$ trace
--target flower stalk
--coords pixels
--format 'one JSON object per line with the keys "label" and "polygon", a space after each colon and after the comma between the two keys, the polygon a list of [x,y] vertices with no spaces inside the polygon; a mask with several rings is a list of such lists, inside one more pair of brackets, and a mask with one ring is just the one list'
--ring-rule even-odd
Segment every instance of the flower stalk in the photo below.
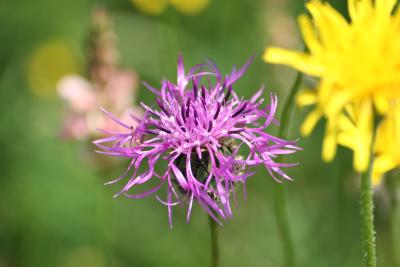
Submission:
{"label": "flower stalk", "polygon": [[[274,186],[274,202],[275,214],[276,218],[283,249],[284,266],[289,267],[295,267],[295,259],[293,243],[290,230],[289,224],[288,211],[286,197],[286,188],[279,186]],[[281,121],[278,136],[284,139],[289,137],[290,133],[290,129],[291,119],[295,98],[299,90],[301,84],[303,80],[303,72],[298,71],[294,82],[290,90],[282,111]],[[309,0],[305,0],[305,4],[307,4]]]}
{"label": "flower stalk", "polygon": [[372,173],[373,167],[373,153],[371,153],[373,146],[371,146],[370,153],[371,154],[369,167],[367,172],[363,173],[361,176],[361,208],[362,230],[362,243],[363,255],[366,267],[376,267],[377,262],[376,255],[376,249],[375,234],[374,225],[373,204],[373,200],[371,180]]}
{"label": "flower stalk", "polygon": [[219,265],[219,256],[218,237],[218,227],[217,223],[212,217],[208,216],[210,229],[211,247],[211,266],[214,267],[218,267]]}
{"label": "flower stalk", "polygon": [[[278,185],[274,187],[274,202],[275,214],[276,218],[283,249],[284,266],[291,267],[295,266],[295,259],[294,252],[293,243],[290,231],[288,215],[288,211],[286,197],[286,188]],[[279,137],[285,139],[289,137],[291,120],[293,108],[295,97],[299,89],[303,79],[303,73],[298,72],[294,83],[290,91],[282,111],[281,122],[279,132]]]}

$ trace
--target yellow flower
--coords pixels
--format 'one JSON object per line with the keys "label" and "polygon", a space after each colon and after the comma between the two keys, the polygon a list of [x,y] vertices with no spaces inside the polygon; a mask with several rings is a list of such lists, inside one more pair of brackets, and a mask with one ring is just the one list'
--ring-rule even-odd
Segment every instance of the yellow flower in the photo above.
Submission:
{"label": "yellow flower", "polygon": [[141,12],[148,15],[159,15],[163,13],[166,9],[168,5],[168,0],[131,0],[134,6]]}
{"label": "yellow flower", "polygon": [[210,0],[170,0],[171,5],[172,5],[179,11],[184,14],[189,15],[196,15],[205,9],[208,5]]}
{"label": "yellow flower", "polygon": [[211,0],[131,0],[134,5],[139,11],[149,15],[161,15],[167,8],[169,3],[174,7],[180,12],[186,15],[197,15],[207,7],[210,1]]}
{"label": "yellow flower", "polygon": [[61,77],[65,75],[77,72],[79,66],[73,51],[67,44],[59,40],[52,40],[37,47],[33,52],[26,65],[27,79],[32,90],[37,96],[45,97],[54,96],[56,91],[56,84]]}
{"label": "yellow flower", "polygon": [[372,183],[375,185],[379,184],[384,174],[385,173],[396,168],[396,167],[400,166],[400,105],[396,105],[396,107],[390,112],[388,114],[380,124],[377,130],[377,134],[375,144],[375,153],[376,153],[373,170]]}
{"label": "yellow flower", "polygon": [[319,78],[320,82],[315,90],[303,90],[298,96],[297,101],[300,106],[313,105],[314,107],[304,122],[301,129],[302,134],[309,135],[320,118],[324,117],[327,121],[323,147],[323,159],[327,161],[334,159],[337,144],[348,147],[354,151],[354,168],[361,173],[369,167],[369,149],[372,143],[373,129],[374,108],[383,116],[390,113],[395,101],[400,98],[400,11],[394,10],[397,0],[348,0],[348,8],[351,21],[347,21],[342,15],[328,4],[317,0],[313,0],[306,6],[311,15],[312,19],[305,15],[299,16],[298,20],[302,35],[309,52],[298,52],[277,48],[268,48],[263,57],[266,62],[288,65],[306,74]]}

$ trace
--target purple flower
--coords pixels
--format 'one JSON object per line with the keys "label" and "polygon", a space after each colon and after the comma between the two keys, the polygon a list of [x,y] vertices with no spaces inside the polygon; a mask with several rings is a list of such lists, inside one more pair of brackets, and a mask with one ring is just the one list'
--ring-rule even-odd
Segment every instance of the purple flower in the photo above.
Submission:
{"label": "purple flower", "polygon": [[[103,150],[98,152],[108,155],[130,158],[130,163],[123,175],[107,184],[118,182],[124,178],[129,178],[128,182],[116,196],[122,194],[130,198],[142,198],[156,193],[161,187],[166,186],[166,201],[156,195],[157,200],[167,206],[170,225],[173,206],[187,203],[187,220],[189,221],[193,203],[197,202],[216,222],[231,216],[231,198],[235,200],[238,185],[245,184],[248,178],[255,174],[254,167],[262,164],[276,181],[281,182],[281,178],[291,180],[281,169],[297,165],[274,162],[278,155],[293,153],[300,149],[294,141],[287,141],[273,136],[263,131],[272,123],[278,124],[274,116],[277,105],[277,97],[271,93],[271,102],[263,107],[262,88],[249,100],[240,99],[233,89],[233,85],[246,71],[250,61],[237,71],[235,67],[230,74],[223,77],[215,64],[210,61],[195,66],[186,74],[181,55],[178,60],[177,84],[164,80],[160,91],[146,84],[144,85],[156,95],[156,104],[152,106],[141,103],[145,113],[142,119],[132,117],[134,123],[130,124],[120,121],[107,111],[103,111],[117,123],[126,128],[126,132],[102,131],[110,136],[93,142]],[[159,183],[153,188],[143,193],[133,194],[128,192],[132,187],[144,184],[151,180],[155,180]],[[159,162],[168,162],[162,171],[156,170],[155,165]],[[144,172],[139,173],[139,166],[146,166]],[[136,128],[131,127],[132,124],[138,124]],[[105,143],[112,143],[108,147]]]}

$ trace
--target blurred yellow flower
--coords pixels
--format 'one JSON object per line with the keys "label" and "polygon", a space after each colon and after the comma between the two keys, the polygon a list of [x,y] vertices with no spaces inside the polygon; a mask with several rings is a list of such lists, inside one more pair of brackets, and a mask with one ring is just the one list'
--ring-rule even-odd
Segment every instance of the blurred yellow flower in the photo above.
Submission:
{"label": "blurred yellow flower", "polygon": [[35,50],[27,63],[27,77],[30,87],[36,95],[45,96],[55,95],[57,81],[63,76],[67,74],[78,72],[78,64],[75,58],[75,56],[71,48],[63,42],[55,40],[56,41],[51,41],[41,45],[37,48]]}
{"label": "blurred yellow flower", "polygon": [[[312,21],[307,15],[300,15],[298,19],[304,41],[310,52],[298,52],[277,48],[267,48],[263,58],[268,62],[288,65],[306,74],[320,78],[320,82],[315,90],[304,90],[298,96],[297,101],[300,106],[311,105],[315,106],[304,122],[301,129],[302,134],[306,135],[310,134],[319,119],[324,117],[327,121],[323,147],[323,159],[327,161],[334,159],[337,144],[346,146],[354,151],[354,168],[360,172],[364,172],[369,166],[369,149],[372,144],[374,112],[374,108],[383,116],[387,116],[386,120],[393,116],[390,112],[400,95],[400,11],[394,10],[397,0],[348,0],[348,6],[351,22],[347,21],[342,15],[328,4],[317,0],[313,0],[306,6],[312,17]],[[392,147],[389,142],[382,146],[378,140],[376,148],[379,155],[387,155]],[[378,155],[375,173],[380,172],[389,168],[382,159]],[[388,134],[391,130],[383,130],[380,126],[379,135]]]}
{"label": "blurred yellow flower", "polygon": [[392,112],[389,112],[388,114],[380,124],[377,130],[377,137],[375,143],[375,149],[376,157],[374,163],[372,181],[374,185],[379,184],[384,174],[385,173],[394,169],[400,166],[400,105],[396,105]]}
{"label": "blurred yellow flower", "polygon": [[166,9],[169,3],[176,9],[180,12],[186,15],[196,15],[203,11],[209,4],[210,0],[131,0],[134,6],[141,12],[148,15],[161,15]]}
{"label": "blurred yellow flower", "polygon": [[168,0],[131,0],[134,6],[141,12],[148,15],[159,15],[163,13],[166,9],[168,4]]}
{"label": "blurred yellow flower", "polygon": [[64,256],[64,260],[60,263],[62,267],[103,267],[107,266],[105,256],[101,251],[93,247],[87,246],[81,246],[83,247],[78,247],[73,250]]}
{"label": "blurred yellow flower", "polygon": [[186,15],[196,15],[203,11],[208,5],[210,1],[211,0],[170,0],[171,5],[173,5],[177,10]]}

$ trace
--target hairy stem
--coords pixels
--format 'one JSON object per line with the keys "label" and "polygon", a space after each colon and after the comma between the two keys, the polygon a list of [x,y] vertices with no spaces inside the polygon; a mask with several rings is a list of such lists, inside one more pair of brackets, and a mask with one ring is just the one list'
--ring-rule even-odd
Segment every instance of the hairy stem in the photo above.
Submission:
{"label": "hairy stem", "polygon": [[211,237],[211,266],[214,267],[218,267],[219,265],[219,257],[218,238],[218,226],[214,219],[209,216],[210,233]]}
{"label": "hairy stem", "polygon": [[373,203],[373,198],[371,182],[371,177],[373,165],[372,145],[370,151],[371,157],[369,167],[367,172],[363,173],[361,176],[361,201],[360,206],[362,225],[362,243],[363,255],[366,267],[376,267],[377,262],[376,257],[376,252],[375,233],[374,226]]}

